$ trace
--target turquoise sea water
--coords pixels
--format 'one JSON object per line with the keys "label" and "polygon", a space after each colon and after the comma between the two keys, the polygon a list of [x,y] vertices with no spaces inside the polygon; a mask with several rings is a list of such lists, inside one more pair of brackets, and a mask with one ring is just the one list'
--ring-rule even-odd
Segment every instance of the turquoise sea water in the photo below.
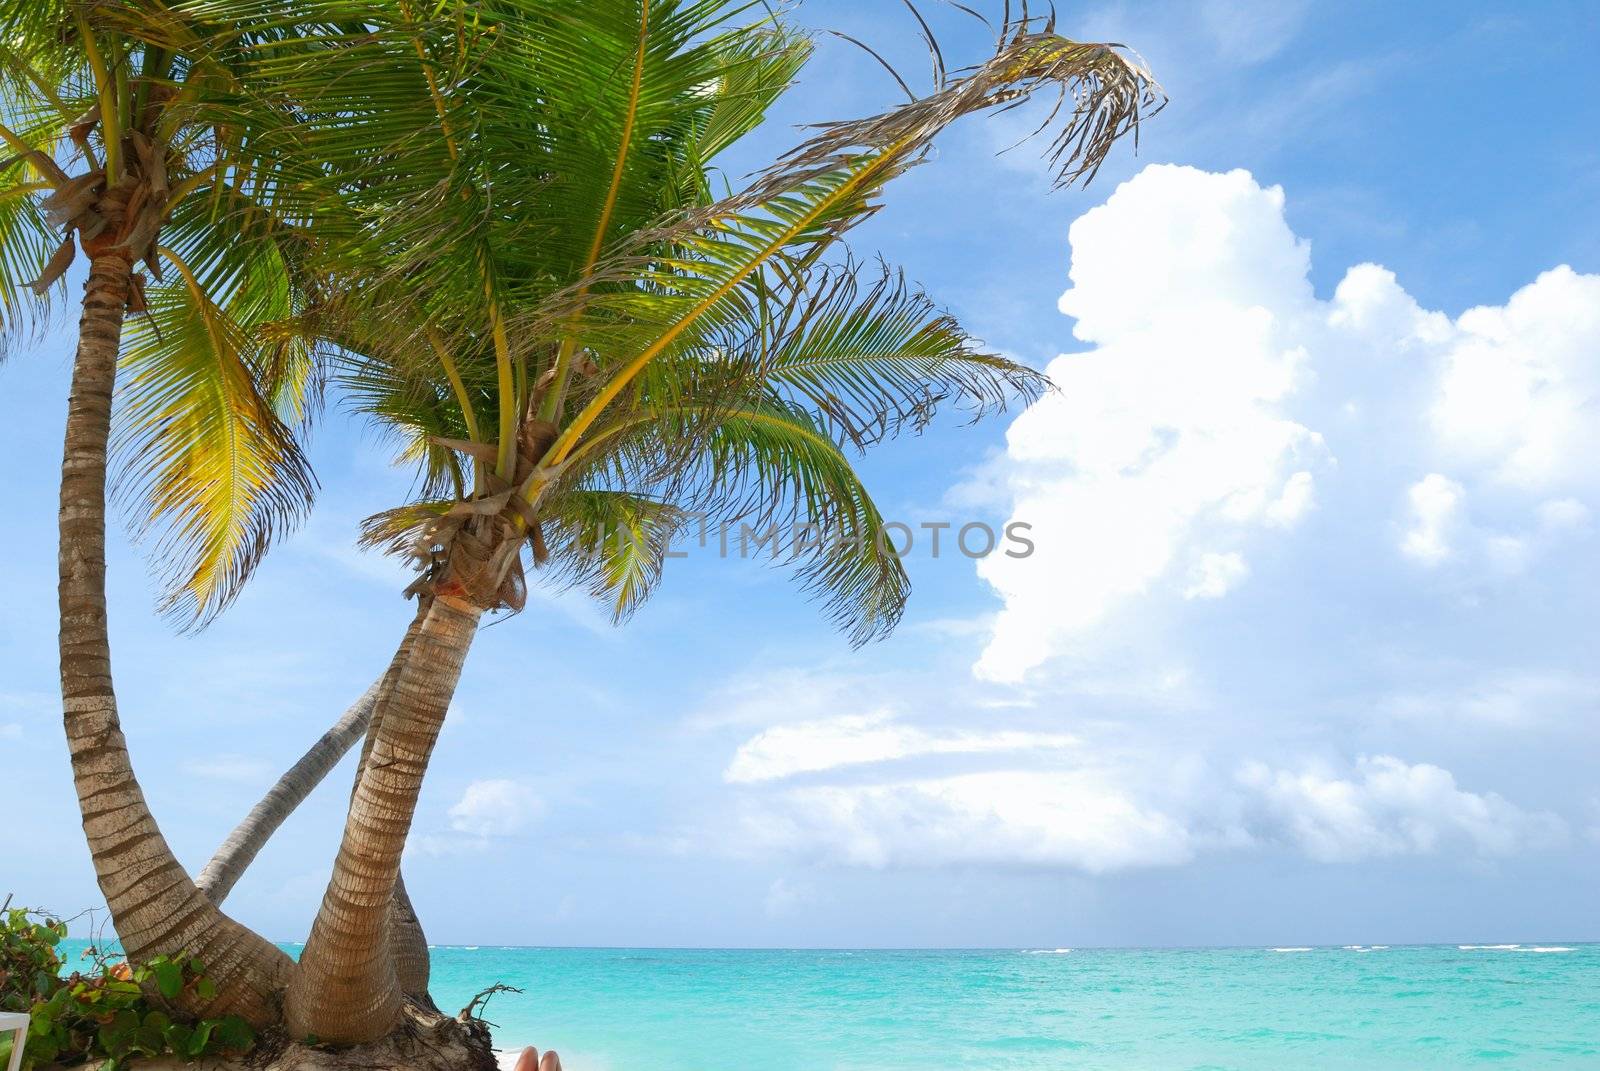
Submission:
{"label": "turquoise sea water", "polygon": [[1351,1069],[1600,1068],[1600,945],[1560,952],[1434,947],[1286,952],[1263,950],[885,951],[706,951],[436,948],[433,989],[442,1007],[455,1009],[493,980],[519,985],[525,994],[495,996],[486,1011],[501,1045],[558,1048],[569,1071],[904,1071],[951,1068],[1077,1071]]}
{"label": "turquoise sea water", "polygon": [[561,1051],[567,1071],[921,1071],[933,1068],[1013,1069],[1017,1071],[1299,1071],[1374,1071],[1471,1068],[1600,1069],[1600,944],[1506,948],[1398,947],[1369,951],[1335,948],[1287,951],[1265,949],[1006,951],[743,951],[436,947],[433,995],[452,1012],[494,981],[519,986],[524,993],[496,995],[485,1011],[503,1048],[532,1044]]}

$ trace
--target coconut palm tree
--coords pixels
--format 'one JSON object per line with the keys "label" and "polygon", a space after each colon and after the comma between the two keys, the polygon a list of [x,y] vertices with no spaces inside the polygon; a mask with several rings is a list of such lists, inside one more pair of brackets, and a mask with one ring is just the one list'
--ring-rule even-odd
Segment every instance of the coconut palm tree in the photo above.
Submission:
{"label": "coconut palm tree", "polygon": [[[135,957],[188,950],[205,958],[219,986],[214,1006],[265,1022],[289,962],[272,945],[222,915],[194,886],[173,855],[148,809],[128,759],[111,681],[104,584],[106,482],[113,394],[126,317],[136,313],[144,326],[128,348],[139,407],[160,409],[163,397],[194,381],[202,363],[210,390],[162,413],[167,453],[130,466],[132,479],[161,476],[179,497],[155,505],[174,526],[171,606],[204,614],[225,603],[250,561],[305,501],[311,481],[290,432],[263,394],[230,330],[250,315],[282,316],[293,309],[282,263],[246,254],[253,243],[241,240],[260,212],[241,188],[250,153],[236,154],[220,129],[196,126],[213,85],[226,85],[238,74],[202,41],[210,27],[174,23],[166,47],[131,36],[123,23],[133,10],[44,1],[6,4],[0,19],[1,134],[9,149],[0,236],[7,334],[25,333],[38,310],[17,294],[20,283],[47,299],[80,251],[88,262],[63,453],[60,518],[61,677],[67,738],[86,833],[98,878],[125,948]],[[204,455],[211,465],[183,469]]]}
{"label": "coconut palm tree", "polygon": [[[848,453],[928,422],[945,405],[980,416],[1043,388],[1037,373],[984,350],[899,273],[842,256],[841,237],[876,210],[886,184],[925,158],[934,137],[955,119],[1058,91],[1066,103],[1051,152],[1061,182],[1090,177],[1113,143],[1160,99],[1150,78],[1111,47],[1073,43],[1031,18],[1005,24],[995,54],[974,68],[938,78],[934,91],[877,117],[826,126],[737,193],[714,197],[708,167],[720,150],[754,125],[798,69],[806,43],[771,19],[727,28],[743,5],[683,0],[605,0],[580,6],[527,1],[472,7],[485,17],[418,57],[432,70],[440,123],[382,164],[394,182],[341,183],[324,231],[337,262],[386,265],[332,288],[328,299],[279,329],[332,345],[331,374],[361,409],[395,434],[420,473],[418,499],[370,520],[366,538],[417,563],[418,625],[375,712],[330,885],[285,997],[290,1031],[350,1043],[380,1038],[396,1024],[404,994],[387,937],[402,851],[430,755],[482,615],[522,609],[529,563],[543,576],[587,586],[623,618],[651,592],[673,539],[698,517],[764,528],[787,521],[827,535],[786,546],[782,555],[856,643],[884,634],[899,620],[909,583]],[[423,186],[406,176],[437,174],[442,162],[449,178]]]}
{"label": "coconut palm tree", "polygon": [[307,293],[294,261],[311,235],[277,164],[297,147],[294,131],[308,122],[345,126],[362,111],[324,81],[332,59],[371,74],[359,104],[401,128],[411,115],[397,105],[412,96],[434,122],[430,95],[384,79],[384,54],[410,46],[411,35],[388,39],[342,4],[285,5],[148,1],[8,0],[0,5],[0,135],[9,150],[0,167],[0,325],[8,342],[37,332],[80,254],[87,266],[63,455],[60,520],[61,676],[69,751],[91,856],[116,929],[130,957],[188,953],[204,959],[217,991],[190,1010],[206,1014],[237,1013],[258,1024],[274,1021],[290,960],[268,942],[224,916],[184,873],[151,815],[128,758],[112,687],[104,589],[107,461],[112,453],[140,535],[150,536],[166,587],[165,610],[182,620],[202,623],[228,604],[267,547],[308,506],[313,484],[292,425],[307,413],[309,353],[293,341],[260,346],[253,328],[295,313]]}

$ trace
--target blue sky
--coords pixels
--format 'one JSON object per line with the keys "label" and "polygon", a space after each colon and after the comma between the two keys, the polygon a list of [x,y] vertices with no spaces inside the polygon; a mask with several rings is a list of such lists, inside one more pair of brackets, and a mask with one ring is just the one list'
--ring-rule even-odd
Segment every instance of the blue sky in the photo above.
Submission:
{"label": "blue sky", "polygon": [[[1174,100],[1088,189],[1052,194],[1032,148],[996,154],[1030,128],[1023,113],[955,128],[852,244],[888,256],[994,346],[1049,371],[1064,390],[1027,413],[896,442],[863,462],[885,512],[904,521],[1028,521],[1039,550],[1021,561],[912,554],[913,601],[895,637],[854,652],[778,572],[697,552],[671,566],[658,597],[621,631],[576,595],[541,597],[479,638],[429,778],[405,869],[431,937],[457,943],[764,945],[1004,945],[1306,943],[1598,939],[1591,894],[1600,876],[1596,642],[1600,429],[1600,93],[1600,21],[1588,4],[1080,4],[1062,13],[1064,33],[1137,46]],[[406,493],[381,441],[335,414],[314,442],[323,491],[315,516],[271,557],[238,605],[203,634],[177,636],[156,617],[144,561],[119,539],[110,558],[114,657],[125,728],[148,796],[181,857],[196,868],[264,789],[381,670],[408,617],[397,568],[352,548],[356,522]],[[0,845],[5,891],[70,912],[97,900],[76,817],[54,692],[54,499],[69,340],[60,331],[4,366],[11,610],[0,622]],[[229,901],[232,912],[277,939],[304,936],[333,857],[350,771],[344,767],[279,835]],[[780,114],[728,163],[737,173],[792,141],[793,125],[890,105],[894,85],[863,53],[829,38]],[[898,2],[805,3],[800,20],[868,39],[914,76],[926,62]],[[938,19],[947,57],[982,55],[983,29],[951,12]]]}

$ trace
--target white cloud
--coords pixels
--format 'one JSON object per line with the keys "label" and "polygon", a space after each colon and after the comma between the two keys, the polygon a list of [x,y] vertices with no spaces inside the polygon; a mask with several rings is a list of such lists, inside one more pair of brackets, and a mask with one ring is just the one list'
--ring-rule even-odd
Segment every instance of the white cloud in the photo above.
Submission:
{"label": "white cloud", "polygon": [[1505,306],[1473,308],[1458,318],[1456,335],[1443,360],[1429,419],[1441,445],[1460,464],[1482,471],[1495,482],[1533,489],[1596,486],[1595,457],[1600,455],[1600,421],[1595,420],[1600,394],[1600,275],[1581,275],[1564,266],[1544,273],[1514,294]]}
{"label": "white cloud", "polygon": [[13,740],[21,739],[23,734],[22,725],[15,723],[5,723],[0,725],[0,739]]}
{"label": "white cloud", "polygon": [[1206,553],[1201,555],[1191,570],[1189,586],[1184,590],[1184,598],[1189,599],[1209,599],[1220,598],[1248,576],[1249,568],[1240,554],[1231,552],[1227,553]]}
{"label": "white cloud", "polygon": [[1441,313],[1425,310],[1400,286],[1394,273],[1373,263],[1363,263],[1350,268],[1338,285],[1326,315],[1328,323],[1345,335],[1384,341],[1383,355],[1392,360],[1395,355],[1414,353],[1429,346],[1448,342],[1454,330],[1448,317]]}
{"label": "white cloud", "polygon": [[448,809],[451,827],[456,832],[483,839],[517,833],[544,813],[543,801],[527,786],[511,779],[484,779],[471,782],[464,791],[459,801]]}
{"label": "white cloud", "polygon": [[1550,814],[1525,812],[1494,793],[1477,794],[1459,788],[1451,772],[1430,764],[1409,765],[1393,756],[1361,757],[1352,776],[1340,778],[1320,771],[1290,772],[1250,763],[1240,774],[1240,782],[1254,794],[1267,815],[1265,825],[1313,859],[1324,862],[1349,862],[1372,857],[1427,854],[1455,848],[1486,856],[1503,856],[1560,842],[1565,834],[1564,824]]}
{"label": "white cloud", "polygon": [[1409,488],[1407,492],[1410,524],[1401,542],[1401,552],[1424,566],[1435,567],[1452,556],[1451,536],[1461,523],[1461,513],[1465,492],[1460,483],[1434,472]]}
{"label": "white cloud", "polygon": [[1189,833],[1167,816],[1144,807],[1091,773],[996,771],[866,786],[822,786],[793,789],[754,806],[745,813],[744,841],[752,847],[840,864],[878,868],[983,865],[1062,867],[1098,873],[1130,867],[1183,863],[1193,856]]}
{"label": "white cloud", "polygon": [[1309,254],[1284,223],[1282,190],[1262,188],[1243,170],[1217,176],[1185,167],[1151,166],[1071,226],[1073,286],[1061,297],[1061,311],[1077,318],[1074,334],[1097,348],[1056,358],[1046,371],[1062,389],[1021,414],[1009,428],[1005,475],[1013,496],[1012,517],[1033,523],[1038,550],[1028,559],[985,558],[978,570],[1005,601],[976,672],[989,679],[1016,680],[1124,601],[1147,591],[1168,572],[1181,547],[1198,534],[1292,526],[1312,505],[1313,478],[1307,463],[1325,455],[1319,434],[1288,416],[1286,405],[1304,383],[1306,355],[1296,324],[1318,313],[1307,279]]}
{"label": "white cloud", "polygon": [[1250,761],[1231,779],[1190,762],[1028,769],[997,769],[946,776],[792,787],[750,793],[743,799],[738,836],[718,840],[740,844],[744,851],[828,864],[874,868],[930,868],[973,865],[1065,869],[1100,874],[1133,868],[1180,865],[1206,852],[1291,850],[1321,863],[1345,863],[1368,858],[1445,853],[1495,858],[1550,847],[1566,838],[1565,823],[1549,813],[1525,811],[1496,794],[1466,791],[1441,767],[1382,756],[1360,759],[1343,775],[1319,766],[1292,770]]}
{"label": "white cloud", "polygon": [[922,756],[1040,751],[1073,747],[1077,741],[1069,735],[1018,731],[978,732],[929,732],[913,726],[895,723],[887,712],[864,715],[846,715],[824,720],[774,727],[759,734],[739,747],[723,776],[730,783],[755,783],[856,765],[895,761]]}
{"label": "white cloud", "polygon": [[1266,508],[1266,520],[1273,526],[1285,528],[1292,527],[1314,506],[1315,496],[1314,476],[1308,471],[1300,471],[1291,476],[1284,486],[1279,498]]}
{"label": "white cloud", "polygon": [[[1565,533],[1586,525],[1585,493],[1600,490],[1600,420],[1600,277],[1557,267],[1516,292],[1505,305],[1473,308],[1456,319],[1420,307],[1389,271],[1371,263],[1350,268],[1329,302],[1317,299],[1309,286],[1309,248],[1286,226],[1282,189],[1262,187],[1243,170],[1216,175],[1183,166],[1148,166],[1070,228],[1072,284],[1059,301],[1089,351],[1059,355],[1046,370],[1062,389],[1018,416],[1008,430],[1006,453],[985,472],[1013,519],[1031,522],[1037,551],[1026,560],[991,556],[976,567],[1003,603],[975,671],[981,679],[1016,682],[1049,659],[1081,657],[1116,614],[1177,597],[1222,598],[1248,573],[1256,544],[1285,537],[1321,499],[1356,500],[1367,486],[1406,501],[1403,553],[1430,569],[1446,563],[1505,577],[1525,571]],[[1469,496],[1483,528],[1466,523],[1464,503]],[[1394,518],[1372,517],[1370,531],[1379,535]],[[1348,454],[1358,467],[1336,467],[1332,453]],[[1323,435],[1344,436],[1330,453]]]}

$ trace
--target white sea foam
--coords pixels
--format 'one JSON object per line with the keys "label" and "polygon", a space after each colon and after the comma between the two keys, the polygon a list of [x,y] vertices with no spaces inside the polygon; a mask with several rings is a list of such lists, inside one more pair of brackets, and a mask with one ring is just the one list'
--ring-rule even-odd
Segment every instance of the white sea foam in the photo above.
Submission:
{"label": "white sea foam", "polygon": [[1291,947],[1275,947],[1270,950],[1276,953],[1291,953],[1310,952],[1314,950],[1311,947],[1303,946],[1293,946]]}
{"label": "white sea foam", "polygon": [[1535,953],[1562,953],[1574,951],[1572,948],[1564,946],[1534,946],[1516,949],[1520,951]]}
{"label": "white sea foam", "polygon": [[1476,945],[1470,944],[1457,946],[1458,950],[1486,950],[1509,951],[1518,950],[1523,947],[1519,944],[1492,944]]}
{"label": "white sea foam", "polygon": [[1390,946],[1376,945],[1369,946],[1357,945],[1342,946],[1344,950],[1361,953],[1388,950]]}
{"label": "white sea foam", "polygon": [[1056,948],[1054,949],[1032,949],[1024,950],[1025,954],[1034,955],[1062,955],[1072,953],[1072,948]]}

